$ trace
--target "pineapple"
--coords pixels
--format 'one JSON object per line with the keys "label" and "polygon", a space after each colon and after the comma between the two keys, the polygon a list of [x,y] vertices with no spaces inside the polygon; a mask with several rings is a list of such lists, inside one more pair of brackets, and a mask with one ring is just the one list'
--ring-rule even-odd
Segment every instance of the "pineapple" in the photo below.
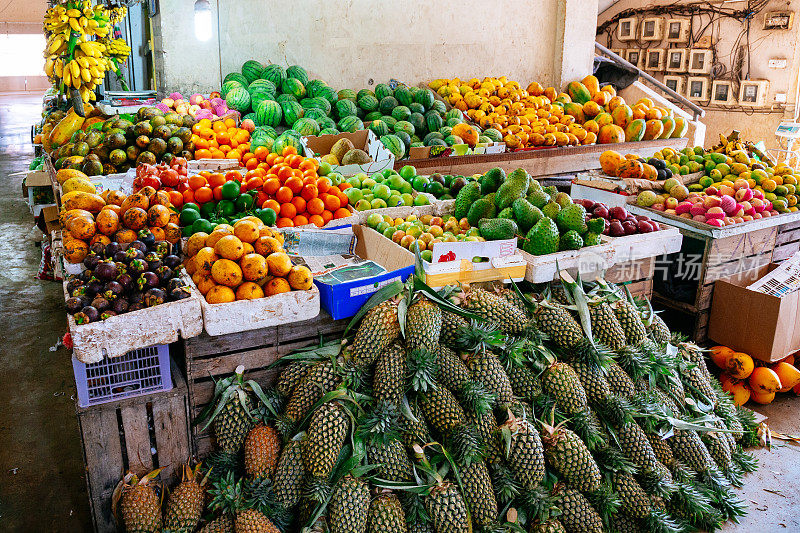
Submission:
{"label": "pineapple", "polygon": [[440,338],[439,340],[441,344],[452,348],[456,346],[456,340],[460,334],[461,328],[469,328],[469,324],[468,321],[459,315],[442,309],[442,320]]}
{"label": "pineapple", "polygon": [[567,416],[571,416],[577,413],[584,411],[588,408],[586,393],[575,370],[568,364],[564,363],[553,363],[543,375],[542,382],[543,388],[545,392],[553,396],[559,406]]}
{"label": "pineapple", "polygon": [[571,365],[579,379],[586,393],[588,401],[595,403],[602,402],[611,396],[611,391],[608,382],[602,372],[592,365],[582,362],[575,361]]}
{"label": "pineapple", "polygon": [[567,533],[567,531],[558,519],[552,518],[546,521],[533,523],[528,531],[531,533]]}
{"label": "pineapple", "polygon": [[235,529],[236,533],[281,533],[279,529],[263,514],[260,511],[250,508],[237,513],[235,521]]}
{"label": "pineapple", "polygon": [[280,451],[281,438],[276,430],[263,424],[259,424],[249,431],[244,444],[244,457],[245,471],[249,477],[257,479],[273,478]]}
{"label": "pineapple", "polygon": [[494,414],[490,409],[481,415],[471,413],[468,415],[471,423],[475,426],[479,438],[483,446],[487,461],[494,463],[500,460],[500,456],[497,437],[498,424]]}
{"label": "pineapple", "polygon": [[425,505],[436,533],[472,533],[472,526],[468,516],[467,508],[463,498],[457,487],[448,481],[444,481],[432,488],[425,499]]}
{"label": "pineapple", "polygon": [[413,480],[413,467],[405,448],[404,444],[400,441],[393,438],[386,439],[375,439],[367,445],[367,451],[369,463],[378,466],[375,475],[380,478],[390,481],[398,482],[409,481]]}
{"label": "pineapple", "polygon": [[714,466],[714,462],[709,452],[696,432],[691,430],[681,430],[675,429],[673,438],[669,440],[674,456],[679,460],[683,462],[693,470],[699,473],[704,473]]}
{"label": "pineapple", "polygon": [[468,465],[459,466],[459,472],[463,489],[463,497],[473,521],[477,525],[484,527],[488,526],[496,521],[498,516],[498,508],[490,475],[485,461],[476,461]]}
{"label": "pineapple", "polygon": [[294,507],[300,499],[305,473],[303,462],[301,441],[291,440],[284,447],[282,451],[276,468],[273,482],[275,495],[276,500],[282,504],[284,508],[288,510]]}
{"label": "pineapple", "polygon": [[307,472],[315,478],[328,479],[338,458],[347,436],[349,425],[348,415],[338,402],[330,402],[320,405],[312,416],[308,429],[306,438],[303,442],[302,451],[303,461]]}
{"label": "pineapple", "polygon": [[312,367],[312,365],[303,361],[294,361],[284,368],[281,372],[275,386],[277,392],[285,397],[289,397],[297,386],[306,376]]}
{"label": "pineapple", "polygon": [[515,335],[523,333],[526,329],[528,320],[524,312],[506,300],[484,289],[474,288],[464,295],[461,306],[481,316],[488,322],[495,325],[505,333]]}
{"label": "pineapple", "polygon": [[372,365],[382,351],[400,335],[400,326],[398,320],[397,305],[391,301],[385,301],[368,311],[362,320],[351,346],[351,357],[356,367],[366,368]]}
{"label": "pineapple", "polygon": [[401,416],[398,422],[401,438],[406,447],[411,448],[415,443],[424,444],[431,441],[430,433],[421,409],[416,404],[412,402],[409,407],[411,417],[405,415]]}
{"label": "pineapple", "polygon": [[691,363],[681,370],[681,375],[686,386],[705,397],[704,403],[709,402],[714,405],[717,398],[716,394],[712,386],[699,367]]}
{"label": "pineapple", "polygon": [[399,405],[405,392],[406,386],[405,378],[407,374],[406,353],[405,348],[400,344],[395,342],[386,347],[379,356],[375,368],[373,380],[373,396],[378,402],[382,400],[394,405]]}
{"label": "pineapple", "polygon": [[658,461],[670,469],[674,465],[675,459],[668,442],[656,434],[648,432],[647,437]]}
{"label": "pineapple", "polygon": [[660,471],[659,464],[654,451],[645,433],[635,421],[629,421],[617,427],[617,438],[620,448],[625,456],[636,465],[639,470],[643,472],[656,472]]}
{"label": "pineapple", "polygon": [[618,533],[644,533],[644,532],[636,521],[629,518],[624,514],[620,513],[616,513],[610,516],[610,521],[614,531]]}
{"label": "pineapple", "polygon": [[719,468],[726,472],[730,470],[733,465],[732,460],[731,449],[727,440],[722,434],[714,432],[706,432],[701,439],[704,443],[710,454]]}
{"label": "pineapple", "polygon": [[527,297],[521,296],[512,288],[504,287],[500,287],[495,289],[496,294],[516,307],[526,314],[526,317],[530,312],[531,301]]}
{"label": "pineapple", "polygon": [[435,304],[426,298],[420,298],[409,306],[407,310],[405,329],[405,334],[407,345],[410,350],[421,349],[432,351],[436,349],[440,337],[442,325],[442,316],[440,308]]}
{"label": "pineapple", "polygon": [[202,480],[198,480],[199,463],[193,470],[188,464],[183,466],[183,477],[181,482],[170,494],[167,502],[164,520],[164,531],[175,533],[192,533],[196,528],[202,514],[205,502],[205,485],[209,479],[207,474]]}
{"label": "pineapple", "polygon": [[627,300],[622,299],[612,303],[612,308],[625,334],[627,344],[637,346],[647,338],[647,333],[641,319],[637,309]]}
{"label": "pineapple", "polygon": [[127,533],[156,533],[162,531],[161,501],[151,481],[159,474],[161,469],[149,473],[140,479],[134,474],[128,472],[116,487],[112,499],[115,517],[117,513],[117,507],[121,511],[122,519]]}
{"label": "pineapple", "polygon": [[296,423],[306,416],[314,404],[325,394],[335,389],[341,380],[335,370],[333,361],[323,360],[313,365],[304,379],[298,384],[285,408],[284,415],[289,422]]}
{"label": "pineapple", "polygon": [[624,398],[629,399],[635,395],[636,391],[634,384],[630,377],[617,362],[612,359],[606,369],[606,376],[610,391],[616,395]]}
{"label": "pineapple", "polygon": [[679,352],[687,362],[694,363],[700,370],[702,374],[709,383],[715,383],[708,369],[705,358],[701,349],[697,345],[690,343],[681,343],[679,346]]}
{"label": "pineapple", "polygon": [[557,306],[541,303],[536,308],[534,315],[538,328],[547,335],[554,344],[561,350],[570,350],[583,343],[584,339],[584,332],[580,325],[566,309]]}
{"label": "pineapple", "polygon": [[651,508],[651,502],[647,495],[636,480],[630,473],[624,472],[615,472],[613,475],[613,485],[619,496],[621,504],[620,511],[632,519],[638,520],[642,520],[646,518],[650,512]]}
{"label": "pineapple", "polygon": [[569,485],[585,493],[593,493],[600,489],[602,480],[599,468],[585,444],[575,433],[565,428],[553,428],[545,425],[547,431],[542,439],[545,445],[545,455],[548,461]]}
{"label": "pineapple", "polygon": [[671,339],[671,333],[667,325],[659,315],[653,313],[651,323],[646,326],[646,331],[654,342],[659,345],[663,345],[669,343]]}
{"label": "pineapple", "polygon": [[234,522],[230,515],[226,513],[222,514],[210,522],[203,526],[199,533],[234,533]]}
{"label": "pineapple", "polygon": [[468,365],[473,377],[477,382],[482,384],[487,390],[495,396],[495,405],[501,407],[507,407],[514,399],[514,393],[509,379],[502,365],[495,355],[486,351],[471,355]]}
{"label": "pineapple", "polygon": [[369,524],[369,533],[408,533],[408,527],[406,520],[405,513],[396,495],[388,493],[384,493],[375,498],[370,505],[368,522]]}
{"label": "pineapple", "polygon": [[438,365],[438,382],[453,392],[461,390],[463,386],[472,380],[469,370],[466,365],[453,350],[444,346],[440,346],[436,351],[436,358]]}
{"label": "pineapple", "polygon": [[610,306],[605,301],[600,301],[589,305],[589,313],[593,338],[614,351],[626,346],[626,338],[625,333]]}
{"label": "pineapple", "polygon": [[514,472],[515,476],[526,490],[534,490],[544,478],[545,472],[545,463],[542,443],[538,431],[526,420],[512,417],[499,428],[503,440],[500,444],[504,456]]}
{"label": "pineapple", "polygon": [[591,533],[603,533],[603,522],[600,516],[585,497],[575,489],[560,484],[556,486],[554,494],[554,502],[562,513],[557,519],[564,525],[566,530],[570,532]]}
{"label": "pineapple", "polygon": [[439,433],[445,434],[464,424],[466,417],[465,413],[459,403],[450,391],[445,387],[441,385],[436,385],[425,395],[421,397],[421,405],[425,420],[433,426]]}
{"label": "pineapple", "polygon": [[517,396],[526,401],[532,402],[542,394],[542,386],[541,381],[528,367],[514,364],[507,366],[507,374],[512,386],[514,392]]}
{"label": "pineapple", "polygon": [[416,521],[409,525],[408,533],[435,533],[432,525],[428,522]]}
{"label": "pineapple", "polygon": [[331,497],[329,505],[330,517],[330,527],[331,533],[361,533],[366,531],[370,501],[369,486],[360,479],[347,475],[339,482]]}

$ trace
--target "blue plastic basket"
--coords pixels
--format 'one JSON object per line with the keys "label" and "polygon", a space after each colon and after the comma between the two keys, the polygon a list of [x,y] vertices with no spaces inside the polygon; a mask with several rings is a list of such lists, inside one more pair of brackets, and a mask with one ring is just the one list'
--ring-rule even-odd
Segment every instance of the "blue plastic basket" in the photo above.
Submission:
{"label": "blue plastic basket", "polygon": [[163,344],[137,349],[117,358],[106,358],[97,363],[85,364],[79,361],[73,356],[72,361],[78,396],[78,402],[81,408],[156,392],[170,390],[173,386],[170,367],[169,346]]}

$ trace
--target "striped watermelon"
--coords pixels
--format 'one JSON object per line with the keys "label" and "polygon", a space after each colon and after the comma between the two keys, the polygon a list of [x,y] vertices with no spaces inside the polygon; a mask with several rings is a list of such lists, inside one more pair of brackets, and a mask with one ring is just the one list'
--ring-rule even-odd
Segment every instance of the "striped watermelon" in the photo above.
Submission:
{"label": "striped watermelon", "polygon": [[308,83],[309,79],[306,71],[302,66],[294,65],[287,68],[286,71],[287,78],[297,79],[304,87]]}
{"label": "striped watermelon", "polygon": [[441,115],[442,115],[447,112],[446,106],[444,102],[440,100],[434,100],[434,102],[431,107],[431,109],[437,112]]}
{"label": "striped watermelon", "polygon": [[502,142],[502,133],[494,128],[487,128],[483,133],[483,135],[489,138],[493,142]]}
{"label": "striped watermelon", "polygon": [[242,75],[248,80],[248,84],[259,78],[263,69],[263,65],[259,62],[255,60],[248,60],[242,65],[241,69]]}
{"label": "striped watermelon", "polygon": [[464,144],[464,142],[459,136],[453,135],[452,134],[446,137],[445,137],[444,141],[450,146],[452,146],[456,144]]}
{"label": "striped watermelon", "polygon": [[327,116],[323,110],[318,108],[312,107],[304,107],[305,111],[304,118],[309,118],[313,119],[319,123],[320,119],[327,118]]}
{"label": "striped watermelon", "polygon": [[409,137],[412,144],[415,143],[421,143],[421,141],[420,137],[416,134]]}
{"label": "striped watermelon", "polygon": [[262,101],[274,99],[274,94],[265,92],[263,89],[258,89],[255,91],[250,93],[251,97],[251,109],[256,110]]}
{"label": "striped watermelon", "polygon": [[394,91],[394,96],[398,101],[401,105],[408,106],[414,101],[413,96],[410,91],[408,87],[404,86],[400,86]]}
{"label": "striped watermelon", "polygon": [[341,100],[345,99],[350,101],[356,102],[357,98],[357,95],[355,91],[351,89],[341,89],[337,94],[338,99]]}
{"label": "striped watermelon", "polygon": [[262,131],[257,130],[251,135],[250,142],[250,150],[253,151],[260,146],[265,146],[268,150],[271,149],[274,142],[274,138],[267,134]]}
{"label": "striped watermelon", "polygon": [[437,112],[432,110],[425,114],[426,125],[429,132],[437,132],[441,128],[444,123],[441,117]]}
{"label": "striped watermelon", "polygon": [[336,122],[332,118],[328,117],[324,117],[316,120],[321,129],[336,129]]}
{"label": "striped watermelon", "polygon": [[258,89],[263,89],[274,94],[278,91],[276,87],[271,81],[264,79],[257,79],[248,85],[248,90],[252,91]]}
{"label": "striped watermelon", "polygon": [[357,92],[356,97],[356,101],[360,100],[363,96],[370,96],[375,97],[375,96],[374,92],[369,89],[362,89]]}
{"label": "striped watermelon", "polygon": [[443,138],[446,137],[451,134],[452,130],[452,127],[445,125],[440,128],[439,131],[442,134]]}
{"label": "striped watermelon", "polygon": [[380,119],[388,125],[391,130],[394,126],[398,120],[392,116],[386,115],[385,115]]}
{"label": "striped watermelon", "polygon": [[304,116],[304,110],[300,104],[296,102],[285,102],[281,104],[284,117],[284,122],[289,128],[293,127],[294,123],[298,120]]}
{"label": "striped watermelon", "polygon": [[322,80],[318,79],[310,80],[305,85],[308,95],[312,97],[320,96],[324,89],[329,88],[326,83]]}
{"label": "striped watermelon", "polygon": [[407,132],[403,131],[397,131],[393,134],[396,136],[402,141],[406,149],[410,146],[412,138]]}
{"label": "striped watermelon", "polygon": [[289,94],[279,94],[275,99],[277,102],[282,104],[286,102],[298,102],[298,101],[293,95]]}
{"label": "striped watermelon", "polygon": [[305,117],[300,119],[295,122],[292,128],[296,131],[301,135],[305,136],[312,135],[317,135],[321,129],[318,124],[315,120]]}
{"label": "striped watermelon", "polygon": [[312,103],[312,107],[322,110],[326,115],[330,115],[332,110],[331,102],[322,97],[315,97],[311,99]]}
{"label": "striped watermelon", "polygon": [[376,136],[380,137],[389,134],[390,132],[388,125],[384,122],[380,120],[373,120],[370,125],[369,128]]}
{"label": "striped watermelon", "polygon": [[357,103],[360,108],[367,112],[378,110],[379,102],[375,96],[366,94],[357,99]]}
{"label": "striped watermelon", "polygon": [[379,120],[381,119],[382,115],[380,111],[373,111],[366,114],[363,120],[366,122],[370,121]]}
{"label": "striped watermelon", "polygon": [[353,132],[365,129],[363,123],[357,116],[346,116],[339,121],[338,126],[338,130],[345,132]]}
{"label": "striped watermelon", "polygon": [[445,120],[452,118],[461,118],[462,116],[462,112],[457,109],[454,108],[447,111],[444,116]]}
{"label": "striped watermelon", "polygon": [[405,146],[401,139],[398,136],[389,134],[391,135],[386,135],[380,138],[381,142],[387,150],[393,154],[396,160],[400,159],[404,156],[405,152]]}
{"label": "striped watermelon", "polygon": [[410,122],[406,121],[399,121],[394,125],[393,130],[394,132],[403,131],[409,134],[409,136],[415,133],[415,128]]}
{"label": "striped watermelon", "polygon": [[442,139],[434,138],[426,145],[429,146],[450,146]]}
{"label": "striped watermelon", "polygon": [[374,91],[376,97],[380,100],[388,96],[393,96],[394,92],[388,84],[377,84]]}
{"label": "striped watermelon", "polygon": [[229,108],[244,113],[250,109],[250,101],[251,103],[250,95],[246,88],[239,86],[240,87],[235,87],[228,92],[226,98],[226,103]]}
{"label": "striped watermelon", "polygon": [[430,89],[422,89],[417,92],[414,98],[414,101],[424,106],[426,110],[431,108],[435,99],[434,94]]}
{"label": "striped watermelon", "polygon": [[273,128],[279,126],[282,120],[283,114],[281,105],[274,101],[270,100],[266,100],[261,102],[256,110],[256,124],[260,126],[268,126]]}
{"label": "striped watermelon", "polygon": [[411,115],[410,109],[406,106],[401,105],[394,108],[391,112],[391,116],[398,120],[407,120]]}
{"label": "striped watermelon", "polygon": [[421,104],[417,102],[413,102],[408,106],[412,113],[417,113],[424,114],[426,111],[425,107]]}
{"label": "striped watermelon", "polygon": [[463,118],[459,117],[457,118],[448,118],[446,122],[447,125],[451,127],[455,127],[457,125],[464,122]]}
{"label": "striped watermelon", "polygon": [[320,89],[317,97],[321,97],[326,99],[331,105],[335,105],[338,100],[338,96],[336,92],[332,88],[328,87],[323,87],[325,88]]}
{"label": "striped watermelon", "polygon": [[304,85],[298,80],[294,78],[287,78],[282,82],[281,87],[281,92],[285,94],[290,94],[295,97],[298,101],[306,96],[306,91]]}
{"label": "striped watermelon", "polygon": [[421,142],[416,141],[411,143],[410,147],[422,147],[425,145]]}
{"label": "striped watermelon", "polygon": [[266,125],[260,125],[262,126],[257,126],[254,132],[259,132],[259,134],[264,134],[269,136],[274,139],[278,136],[278,135],[274,127]]}
{"label": "striped watermelon", "polygon": [[281,87],[283,80],[286,79],[286,73],[284,69],[279,65],[271,64],[264,67],[261,72],[260,77],[267,80],[271,81],[275,86],[277,88]]}
{"label": "striped watermelon", "polygon": [[422,114],[418,113],[412,113],[410,117],[407,119],[413,126],[415,131],[420,134],[424,134],[427,129],[427,124],[425,118]]}
{"label": "striped watermelon", "polygon": [[382,114],[391,114],[393,109],[399,105],[398,100],[389,94],[381,99],[380,98],[379,109]]}
{"label": "striped watermelon", "polygon": [[350,116],[357,116],[357,107],[353,101],[349,99],[339,99],[336,104],[336,113],[339,118],[342,118]]}
{"label": "striped watermelon", "polygon": [[484,135],[480,135],[478,141],[480,143],[485,143],[487,144],[493,142],[490,138]]}
{"label": "striped watermelon", "polygon": [[287,131],[280,135],[273,143],[271,151],[274,153],[281,154],[286,146],[294,146],[297,150],[298,154],[303,154],[304,152],[299,137],[291,134]]}
{"label": "striped watermelon", "polygon": [[445,138],[444,137],[440,132],[436,131],[432,131],[426,135],[423,139],[423,143],[426,145],[430,145],[430,141],[434,140],[435,139],[443,140]]}
{"label": "striped watermelon", "polygon": [[335,135],[339,134],[339,132],[336,128],[332,128],[328,127],[330,128],[325,128],[321,130],[320,129],[319,135]]}
{"label": "striped watermelon", "polygon": [[233,80],[238,81],[241,85],[246,87],[249,83],[245,76],[238,72],[231,72],[224,77],[223,83]]}
{"label": "striped watermelon", "polygon": [[255,124],[255,112],[251,112],[242,116],[242,120],[250,120],[254,122]]}
{"label": "striped watermelon", "polygon": [[222,98],[226,98],[228,93],[235,88],[245,88],[247,85],[242,84],[238,81],[234,80],[229,80],[223,84],[220,92],[222,97]]}

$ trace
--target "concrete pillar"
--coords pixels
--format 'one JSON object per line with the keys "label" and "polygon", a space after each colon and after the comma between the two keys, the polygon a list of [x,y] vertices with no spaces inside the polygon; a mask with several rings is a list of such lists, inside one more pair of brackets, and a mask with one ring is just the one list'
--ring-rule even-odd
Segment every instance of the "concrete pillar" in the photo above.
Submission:
{"label": "concrete pillar", "polygon": [[571,81],[579,80],[592,72],[593,60],[595,56],[594,46],[597,22],[598,0],[556,0],[558,5],[557,17],[555,21],[556,31],[553,61],[553,71],[554,81],[562,88]]}

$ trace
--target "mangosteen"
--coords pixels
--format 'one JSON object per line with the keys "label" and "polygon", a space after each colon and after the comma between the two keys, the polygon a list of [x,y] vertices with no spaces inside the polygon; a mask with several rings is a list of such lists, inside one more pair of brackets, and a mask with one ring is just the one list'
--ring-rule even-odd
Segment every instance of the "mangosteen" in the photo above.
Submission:
{"label": "mangosteen", "polygon": [[181,286],[173,289],[169,292],[171,301],[176,301],[188,298],[191,296],[191,292],[188,286]]}
{"label": "mangosteen", "polygon": [[136,290],[127,297],[129,305],[131,305],[135,303],[143,303],[144,299],[144,297],[143,292]]}
{"label": "mangosteen", "polygon": [[83,281],[76,277],[72,277],[67,281],[66,288],[67,292],[71,294],[75,289],[84,285]]}
{"label": "mangosteen", "polygon": [[155,273],[150,271],[145,271],[141,275],[137,280],[137,285],[139,289],[143,291],[149,288],[154,288],[158,286],[160,282],[159,277]]}
{"label": "mangosteen", "polygon": [[124,292],[130,291],[133,287],[133,279],[129,273],[123,273],[118,276],[116,280],[123,288]]}
{"label": "mangosteen", "polygon": [[122,250],[121,244],[117,242],[111,242],[105,246],[105,257],[112,257],[118,252]]}
{"label": "mangosteen", "polygon": [[151,288],[146,291],[144,296],[146,307],[152,307],[164,303],[166,299],[166,293],[162,289],[156,288]]}
{"label": "mangosteen", "polygon": [[107,282],[104,288],[105,290],[103,294],[107,299],[111,300],[117,298],[123,294],[125,290],[123,286],[117,281],[111,281]]}
{"label": "mangosteen", "polygon": [[113,261],[108,260],[104,260],[99,262],[94,270],[95,276],[100,279],[105,281],[112,280],[116,278],[118,274],[117,270],[116,265]]}
{"label": "mangosteen", "polygon": [[177,267],[181,264],[180,258],[176,255],[167,255],[162,258],[162,263],[166,266],[174,270]]}
{"label": "mangosteen", "polygon": [[136,248],[130,247],[125,251],[125,259],[129,262],[132,260],[144,257],[144,253],[140,250]]}
{"label": "mangosteen", "polygon": [[91,306],[87,306],[73,316],[77,324],[84,324],[96,321],[99,319],[99,311],[95,308]]}
{"label": "mangosteen", "polygon": [[148,270],[155,271],[162,265],[161,259],[160,255],[153,252],[149,252],[143,259],[148,263]]}
{"label": "mangosteen", "polygon": [[166,287],[167,292],[171,292],[175,289],[181,287],[185,285],[185,282],[181,279],[177,277],[173,277],[175,278],[170,279]]}
{"label": "mangosteen", "polygon": [[85,270],[79,275],[79,279],[85,283],[87,283],[92,279],[93,275],[93,274],[91,270]]}
{"label": "mangosteen", "polygon": [[99,280],[95,278],[91,278],[93,279],[86,285],[86,294],[87,298],[92,298],[103,290],[103,283]]}
{"label": "mangosteen", "polygon": [[65,305],[68,312],[73,315],[81,310],[85,305],[84,301],[78,297],[71,297],[66,300]]}
{"label": "mangosteen", "polygon": [[151,247],[151,250],[157,253],[163,257],[169,255],[171,252],[171,244],[165,241],[160,241],[155,243],[155,245]]}
{"label": "mangosteen", "polygon": [[117,268],[117,273],[119,277],[119,275],[127,273],[128,267],[129,266],[125,263],[121,262],[116,262],[115,264]]}
{"label": "mangosteen", "polygon": [[105,257],[105,253],[106,245],[105,245],[101,242],[96,242],[91,246],[90,251],[93,253],[101,257]]}
{"label": "mangosteen", "polygon": [[134,240],[136,241],[132,241],[129,245],[129,249],[132,248],[140,250],[143,254],[147,252],[147,247],[143,242],[139,240]]}
{"label": "mangosteen", "polygon": [[169,281],[173,278],[174,274],[172,269],[166,266],[162,265],[155,270],[155,274],[156,273],[160,279],[163,284]]}
{"label": "mangosteen", "polygon": [[77,287],[69,292],[69,293],[71,297],[75,297],[82,298],[87,297],[88,294],[87,285],[82,285],[78,287]]}
{"label": "mangosteen", "polygon": [[128,267],[129,273],[133,276],[140,274],[148,269],[148,264],[142,259],[134,259],[130,261]]}
{"label": "mangosteen", "polygon": [[129,308],[129,303],[126,299],[122,298],[116,298],[112,303],[111,308],[115,313],[120,314],[127,312]]}
{"label": "mangosteen", "polygon": [[144,302],[137,302],[137,303],[130,304],[128,308],[128,312],[131,312],[140,310],[145,308]]}
{"label": "mangosteen", "polygon": [[149,229],[145,228],[138,232],[138,240],[148,246],[152,245],[156,242],[154,234]]}
{"label": "mangosteen", "polygon": [[100,316],[100,320],[104,320],[113,316],[116,316],[117,314],[115,311],[111,310],[107,310],[103,312],[102,312]]}
{"label": "mangosteen", "polygon": [[110,308],[110,301],[102,295],[98,294],[91,302],[91,306],[98,310],[100,313]]}
{"label": "mangosteen", "polygon": [[122,251],[120,250],[114,254],[112,258],[115,262],[120,263],[126,263],[131,259],[136,258],[134,257],[128,257],[128,255],[126,251]]}

